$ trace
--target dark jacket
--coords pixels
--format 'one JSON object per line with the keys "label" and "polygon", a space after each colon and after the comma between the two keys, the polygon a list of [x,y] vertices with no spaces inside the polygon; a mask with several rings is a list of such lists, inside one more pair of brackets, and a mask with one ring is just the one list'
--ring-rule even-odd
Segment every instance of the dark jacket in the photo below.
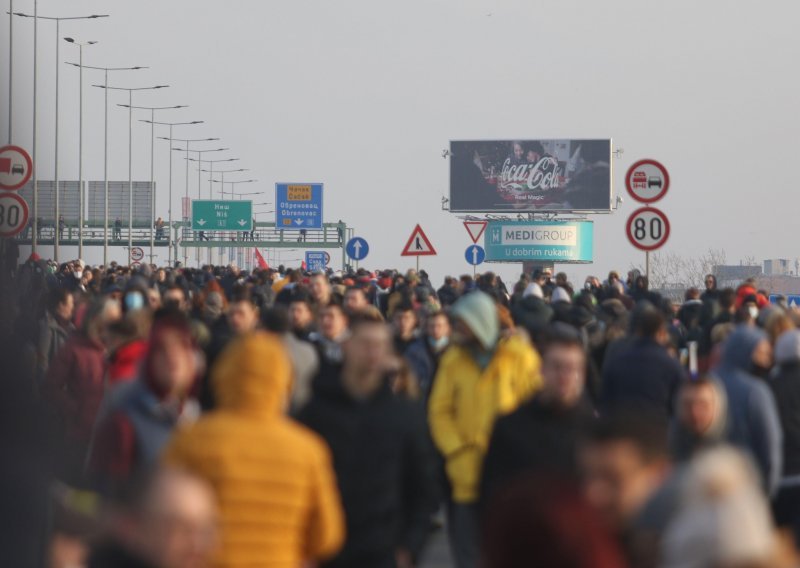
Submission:
{"label": "dark jacket", "polygon": [[590,405],[584,399],[575,407],[568,409],[559,409],[543,401],[541,394],[510,414],[497,420],[490,440],[488,452],[485,458],[481,480],[480,501],[483,509],[487,506],[493,492],[522,474],[553,474],[559,476],[577,476],[577,449],[581,437],[590,428],[594,418]]}
{"label": "dark jacket", "polygon": [[620,405],[634,405],[638,408],[657,412],[662,418],[667,419],[672,413],[674,398],[681,382],[685,377],[685,372],[678,362],[670,356],[662,346],[650,339],[638,338],[631,343],[628,348],[620,351],[609,361],[603,371],[602,384],[602,406],[607,409]]}
{"label": "dark jacket", "polygon": [[777,407],[783,434],[783,477],[800,475],[800,361],[795,361],[780,366],[777,373],[772,380],[768,383],[772,390]]}
{"label": "dark jacket", "polygon": [[[323,437],[330,447],[347,522],[347,541],[340,555],[325,565],[338,567],[391,565],[397,547],[405,547],[416,557],[426,540],[431,515],[437,506],[435,460],[421,409],[406,401],[394,397],[385,383],[371,399],[364,401],[353,400],[340,386],[317,391],[312,399],[300,413],[298,419]],[[329,386],[341,383],[330,377],[323,382]]]}
{"label": "dark jacket", "polygon": [[752,362],[752,354],[758,343],[768,337],[762,331],[746,326],[739,326],[729,337],[724,346],[721,364],[715,371],[725,389],[728,402],[728,425],[727,440],[752,456],[761,474],[764,486],[768,494],[773,494],[777,488],[782,470],[782,433],[776,405],[772,393],[766,384],[749,373]]}
{"label": "dark jacket", "polygon": [[39,324],[39,333],[37,351],[39,359],[39,380],[43,379],[53,359],[66,342],[68,338],[75,330],[71,322],[60,322],[57,317],[47,312]]}
{"label": "dark jacket", "polygon": [[438,369],[439,362],[442,353],[435,353],[430,346],[427,336],[423,336],[414,341],[406,350],[404,355],[419,382],[419,386],[426,401],[432,389],[434,378]]}
{"label": "dark jacket", "polygon": [[93,548],[90,553],[87,566],[90,568],[159,568],[153,564],[119,544],[112,542],[108,542],[99,545]]}

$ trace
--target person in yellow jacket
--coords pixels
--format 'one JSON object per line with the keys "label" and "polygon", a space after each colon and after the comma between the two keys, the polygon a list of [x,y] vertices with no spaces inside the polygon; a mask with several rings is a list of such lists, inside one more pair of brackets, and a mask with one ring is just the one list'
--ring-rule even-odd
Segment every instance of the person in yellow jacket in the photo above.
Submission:
{"label": "person in yellow jacket", "polygon": [[466,294],[454,304],[451,314],[454,321],[453,344],[442,357],[429,402],[429,421],[433,440],[444,458],[446,471],[452,490],[451,500],[448,507],[448,536],[456,568],[474,568],[478,561],[478,523],[477,504],[480,474],[495,420],[500,416],[511,412],[531,397],[541,387],[540,358],[527,339],[516,335],[501,339],[497,306],[490,296],[480,291]]}
{"label": "person in yellow jacket", "polygon": [[284,413],[290,390],[290,361],[279,339],[264,332],[255,332],[236,339],[222,352],[211,371],[219,408],[178,433],[167,448],[163,459],[167,464],[181,467],[207,480],[215,490],[220,506],[220,549],[213,562],[216,567],[253,567],[296,568],[306,562],[316,562],[330,557],[339,551],[344,541],[344,516],[327,445],[317,435],[286,417]]}

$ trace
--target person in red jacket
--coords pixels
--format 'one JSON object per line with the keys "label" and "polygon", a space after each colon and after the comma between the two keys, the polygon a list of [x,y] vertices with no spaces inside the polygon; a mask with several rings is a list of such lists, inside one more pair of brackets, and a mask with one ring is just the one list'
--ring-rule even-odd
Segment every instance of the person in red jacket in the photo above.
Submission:
{"label": "person in red jacket", "polygon": [[184,405],[197,378],[199,369],[198,354],[193,341],[189,319],[177,310],[163,310],[156,314],[140,373],[136,379],[122,384],[109,392],[100,417],[90,459],[90,466],[98,489],[107,493],[123,483],[133,474],[146,470],[155,464],[178,422],[184,409]]}
{"label": "person in red jacket", "polygon": [[83,466],[97,413],[104,394],[106,367],[106,350],[103,340],[108,325],[121,317],[120,305],[113,300],[101,299],[91,304],[82,319],[80,331],[69,338],[53,359],[45,379],[44,396],[61,427],[60,432],[63,437],[62,450],[58,466],[59,473],[63,480],[69,483],[82,484]]}

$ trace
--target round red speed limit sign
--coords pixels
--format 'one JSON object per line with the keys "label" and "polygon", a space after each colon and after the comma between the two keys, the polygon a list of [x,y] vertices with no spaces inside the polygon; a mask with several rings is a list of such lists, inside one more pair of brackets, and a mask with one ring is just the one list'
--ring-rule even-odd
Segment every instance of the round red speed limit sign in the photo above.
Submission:
{"label": "round red speed limit sign", "polygon": [[0,193],[0,237],[10,237],[19,234],[27,225],[29,217],[29,211],[27,203],[22,197],[15,193]]}
{"label": "round red speed limit sign", "polygon": [[669,189],[670,181],[669,175],[666,169],[660,162],[650,159],[644,159],[635,163],[628,169],[625,180],[626,189],[632,198],[643,203],[652,203],[657,201],[664,197]]}
{"label": "round red speed limit sign", "polygon": [[663,212],[658,209],[650,207],[644,207],[633,212],[628,219],[626,227],[626,232],[629,240],[634,247],[644,251],[652,251],[661,247],[667,242],[670,232],[670,226],[668,218]]}

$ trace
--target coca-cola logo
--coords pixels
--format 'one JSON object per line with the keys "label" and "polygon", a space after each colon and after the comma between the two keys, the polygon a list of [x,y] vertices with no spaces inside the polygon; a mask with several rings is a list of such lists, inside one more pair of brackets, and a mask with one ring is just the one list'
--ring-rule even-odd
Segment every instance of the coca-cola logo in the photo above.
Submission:
{"label": "coca-cola logo", "polygon": [[546,156],[533,163],[512,164],[511,159],[507,158],[503,164],[499,182],[499,189],[507,191],[537,191],[544,192],[559,188],[559,163],[554,157]]}

